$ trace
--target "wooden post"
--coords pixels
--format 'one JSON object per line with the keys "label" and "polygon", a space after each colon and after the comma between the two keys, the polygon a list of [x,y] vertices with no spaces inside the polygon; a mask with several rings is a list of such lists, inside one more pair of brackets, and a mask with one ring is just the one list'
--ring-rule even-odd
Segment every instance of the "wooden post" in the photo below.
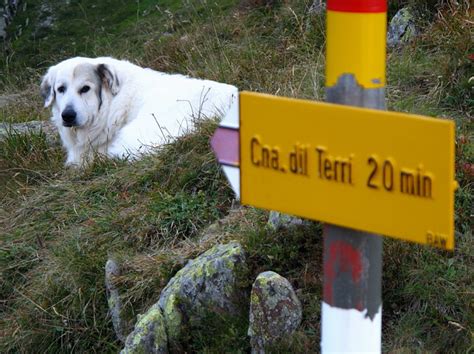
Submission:
{"label": "wooden post", "polygon": [[[321,349],[323,353],[364,352],[381,352],[381,318],[382,312],[381,289],[382,265],[382,240],[380,236],[326,224],[324,231],[324,285],[322,309],[322,330]],[[326,102],[385,110],[385,66],[386,12],[387,6],[385,0],[327,0],[327,7]],[[355,210],[359,205],[352,205]]]}

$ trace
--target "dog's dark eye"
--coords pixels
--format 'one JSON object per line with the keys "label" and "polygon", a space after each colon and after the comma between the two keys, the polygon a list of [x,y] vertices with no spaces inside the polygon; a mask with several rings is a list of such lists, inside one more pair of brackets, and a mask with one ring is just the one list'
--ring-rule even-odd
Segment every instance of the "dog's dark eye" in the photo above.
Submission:
{"label": "dog's dark eye", "polygon": [[81,94],[86,93],[90,90],[90,87],[86,85],[84,86],[80,89],[80,92]]}
{"label": "dog's dark eye", "polygon": [[56,90],[60,93],[64,93],[66,90],[65,86],[61,86]]}

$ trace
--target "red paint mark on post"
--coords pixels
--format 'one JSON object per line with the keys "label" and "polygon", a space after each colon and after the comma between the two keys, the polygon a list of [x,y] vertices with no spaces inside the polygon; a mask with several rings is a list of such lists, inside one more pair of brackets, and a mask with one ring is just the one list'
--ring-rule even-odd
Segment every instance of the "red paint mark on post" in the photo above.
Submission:
{"label": "red paint mark on post", "polygon": [[[359,283],[362,273],[362,262],[359,251],[350,244],[343,241],[336,241],[331,243],[328,256],[324,264],[325,281],[324,286],[324,292],[323,296],[326,303],[330,305],[334,305],[334,284],[337,278],[343,273],[350,273],[351,277],[353,283]],[[362,303],[356,305],[362,309]]]}
{"label": "red paint mark on post", "polygon": [[387,12],[387,0],[327,0],[327,9],[333,11],[347,12],[360,13],[380,13]]}

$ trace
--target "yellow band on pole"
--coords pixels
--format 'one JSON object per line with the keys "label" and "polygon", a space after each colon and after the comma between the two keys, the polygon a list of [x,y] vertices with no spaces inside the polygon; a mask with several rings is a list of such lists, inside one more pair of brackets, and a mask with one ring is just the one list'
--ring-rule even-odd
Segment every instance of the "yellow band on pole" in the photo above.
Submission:
{"label": "yellow band on pole", "polygon": [[357,13],[333,11],[327,10],[327,25],[326,86],[329,87],[336,85],[339,77],[344,74],[350,74],[354,75],[358,84],[367,89],[372,88],[381,88],[385,86],[386,38],[386,13]]}

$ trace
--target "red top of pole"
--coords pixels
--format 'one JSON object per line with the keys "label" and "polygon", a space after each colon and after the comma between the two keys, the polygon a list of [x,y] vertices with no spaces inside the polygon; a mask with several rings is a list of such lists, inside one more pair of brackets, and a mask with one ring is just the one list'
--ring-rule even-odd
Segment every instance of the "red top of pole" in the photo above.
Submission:
{"label": "red top of pole", "polygon": [[387,11],[387,0],[327,0],[327,8],[328,10],[344,12],[367,13],[378,13]]}

